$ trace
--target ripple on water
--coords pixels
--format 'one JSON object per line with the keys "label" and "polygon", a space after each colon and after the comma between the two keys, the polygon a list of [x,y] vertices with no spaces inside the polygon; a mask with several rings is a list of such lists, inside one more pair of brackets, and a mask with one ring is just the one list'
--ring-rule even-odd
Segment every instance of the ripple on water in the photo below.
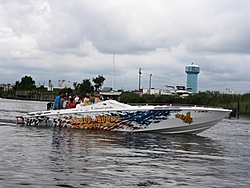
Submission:
{"label": "ripple on water", "polygon": [[[119,133],[111,132],[64,129],[19,127],[15,125],[15,114],[27,112],[40,107],[44,108],[43,104],[35,101],[33,107],[23,102],[13,102],[8,101],[9,108],[4,111],[5,115],[0,114],[0,141],[1,145],[0,150],[0,187],[97,187],[245,187],[249,188],[250,166],[250,139],[248,130],[249,128],[249,120],[224,120],[212,128],[199,135],[168,135],[137,133]],[[17,107],[23,110],[16,110]]]}

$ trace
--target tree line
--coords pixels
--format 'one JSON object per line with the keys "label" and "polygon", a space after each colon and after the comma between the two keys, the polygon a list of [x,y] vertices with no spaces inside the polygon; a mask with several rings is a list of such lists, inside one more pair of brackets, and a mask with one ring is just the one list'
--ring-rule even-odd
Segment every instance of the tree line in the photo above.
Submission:
{"label": "tree line", "polygon": [[[87,93],[91,93],[95,91],[99,91],[103,84],[104,84],[105,78],[101,75],[96,76],[98,77],[92,78],[92,83],[90,79],[83,79],[81,83],[73,82],[73,85],[74,89],[72,90],[71,88],[55,89],[55,92],[59,92],[57,91],[59,90],[65,93],[73,94],[82,93],[86,94]],[[13,87],[13,90],[18,91],[32,91],[47,92],[47,87],[46,89],[44,85],[42,85],[37,88],[35,84],[35,82],[31,76],[25,76],[21,78],[21,81],[16,81]]]}
{"label": "tree line", "polygon": [[250,114],[250,93],[242,94],[233,94],[221,93],[218,91],[204,91],[206,92],[201,92],[190,94],[189,96],[185,97],[184,98],[177,95],[153,95],[145,94],[141,96],[136,93],[130,92],[123,92],[121,96],[121,102],[133,104],[161,104],[184,105],[188,105],[207,106],[220,107],[229,109],[233,109],[237,111],[237,113],[244,114]]}

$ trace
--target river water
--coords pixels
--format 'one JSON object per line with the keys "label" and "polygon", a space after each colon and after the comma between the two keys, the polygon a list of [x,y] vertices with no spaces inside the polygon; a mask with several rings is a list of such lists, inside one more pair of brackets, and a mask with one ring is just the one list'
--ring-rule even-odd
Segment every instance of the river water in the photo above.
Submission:
{"label": "river water", "polygon": [[46,109],[46,102],[9,100],[0,98],[0,187],[23,187],[27,188],[58,187],[106,187],[110,188],[135,187],[229,187],[250,187],[250,119],[244,118],[230,120],[225,119],[210,129],[197,135],[169,135],[137,133],[125,133],[53,128],[24,127],[16,125],[15,116],[24,114],[29,111]]}

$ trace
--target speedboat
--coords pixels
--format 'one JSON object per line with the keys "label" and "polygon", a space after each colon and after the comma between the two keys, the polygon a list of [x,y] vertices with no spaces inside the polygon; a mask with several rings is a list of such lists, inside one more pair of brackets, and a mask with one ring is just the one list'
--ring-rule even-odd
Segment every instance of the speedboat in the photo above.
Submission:
{"label": "speedboat", "polygon": [[27,113],[25,116],[17,116],[17,123],[23,124],[29,126],[63,127],[79,129],[104,130],[109,131],[118,131],[141,132],[153,132],[166,134],[177,133],[197,134],[210,128],[219,122],[229,114],[231,110],[219,108],[192,106],[183,106],[161,105],[156,106],[152,105],[134,106],[122,103],[115,100],[108,100],[87,106],[83,106],[79,104],[74,108],[70,109],[56,110],[39,111]]}

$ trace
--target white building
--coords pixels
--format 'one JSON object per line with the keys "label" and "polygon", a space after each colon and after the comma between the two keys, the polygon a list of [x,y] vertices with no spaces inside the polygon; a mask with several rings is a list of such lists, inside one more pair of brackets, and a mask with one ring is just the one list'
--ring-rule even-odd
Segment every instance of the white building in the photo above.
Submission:
{"label": "white building", "polygon": [[58,88],[71,88],[71,84],[70,81],[62,80],[58,80]]}
{"label": "white building", "polygon": [[150,90],[148,89],[140,89],[140,94],[144,94],[157,95],[177,95],[181,97],[186,97],[190,94],[192,94],[192,92],[186,89],[185,86],[176,86],[176,90],[174,86],[166,86],[166,88],[164,89],[151,88]]}
{"label": "white building", "polygon": [[142,88],[144,89],[140,89],[140,92],[143,94],[157,95],[160,95],[161,93],[161,89],[152,88],[149,90],[150,89],[146,89]]}
{"label": "white building", "polygon": [[70,81],[62,80],[58,80],[58,87],[55,87],[52,85],[52,82],[53,81],[49,80],[48,84],[49,85],[44,87],[47,88],[48,91],[53,91],[54,89],[54,88],[58,89],[71,88],[71,86]]}

